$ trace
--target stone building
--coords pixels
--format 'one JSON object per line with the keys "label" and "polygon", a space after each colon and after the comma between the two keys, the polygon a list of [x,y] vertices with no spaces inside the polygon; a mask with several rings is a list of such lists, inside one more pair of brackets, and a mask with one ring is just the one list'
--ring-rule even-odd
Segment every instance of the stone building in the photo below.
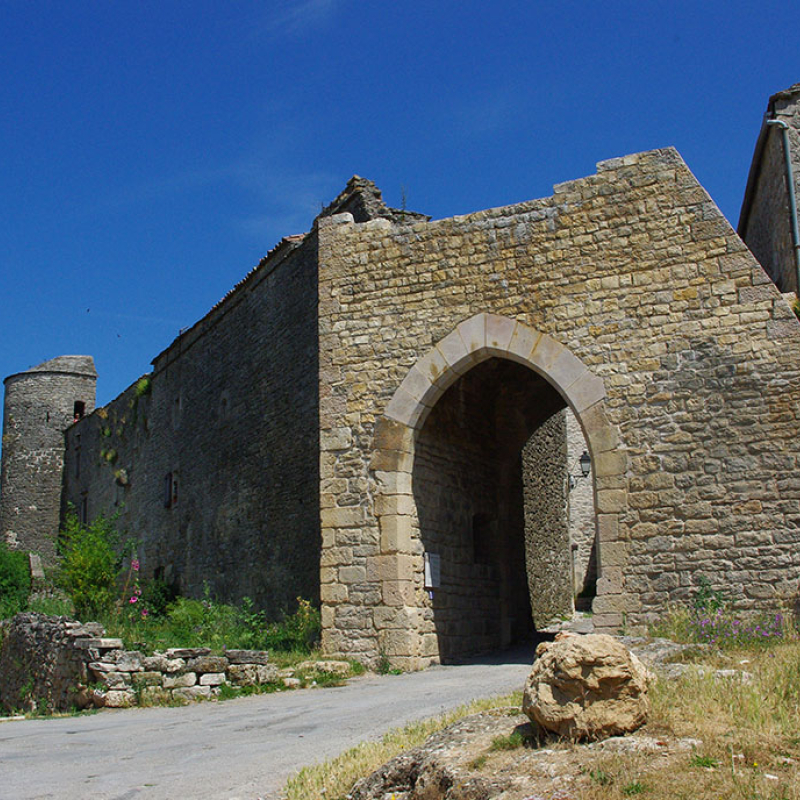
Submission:
{"label": "stone building", "polygon": [[[65,430],[61,491],[48,491],[49,515],[69,502],[87,518],[116,510],[122,526],[138,539],[143,569],[198,595],[206,584],[221,598],[249,597],[276,615],[302,596],[321,602],[325,651],[373,661],[382,655],[408,669],[511,643],[572,608],[576,594],[588,595],[598,630],[635,629],[656,618],[670,602],[689,599],[702,574],[744,608],[763,608],[795,597],[800,577],[800,481],[797,477],[800,326],[785,296],[792,254],[783,243],[788,208],[775,196],[779,163],[768,140],[757,152],[741,230],[766,245],[775,263],[762,267],[672,148],[601,162],[595,175],[556,186],[549,198],[442,220],[385,207],[374,184],[355,177],[305,234],[286,238],[208,314],[154,359],[153,370],[102,409],[81,394],[86,414]],[[4,458],[0,533],[24,547],[39,546],[21,525],[30,480],[19,477],[33,462],[23,446]],[[41,412],[79,401],[75,388],[37,400],[32,371],[7,380],[6,401]],[[795,89],[774,97],[770,107],[797,128]],[[591,454],[591,472],[568,490],[583,448]],[[7,412],[6,439],[25,414]]]}

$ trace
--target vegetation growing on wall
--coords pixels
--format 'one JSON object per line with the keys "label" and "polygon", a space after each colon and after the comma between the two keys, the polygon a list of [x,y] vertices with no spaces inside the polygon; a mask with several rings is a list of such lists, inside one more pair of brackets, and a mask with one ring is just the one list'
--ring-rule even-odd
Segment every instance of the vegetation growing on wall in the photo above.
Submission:
{"label": "vegetation growing on wall", "polygon": [[27,554],[22,551],[11,550],[5,542],[0,542],[0,619],[12,616],[25,608],[30,590],[31,582]]}

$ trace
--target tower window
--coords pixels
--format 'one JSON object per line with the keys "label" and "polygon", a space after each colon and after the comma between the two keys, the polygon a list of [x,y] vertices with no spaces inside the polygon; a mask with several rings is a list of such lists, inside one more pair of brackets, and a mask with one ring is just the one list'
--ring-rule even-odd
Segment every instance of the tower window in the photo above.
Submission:
{"label": "tower window", "polygon": [[76,422],[85,416],[85,402],[81,401],[75,401],[73,411],[73,420]]}

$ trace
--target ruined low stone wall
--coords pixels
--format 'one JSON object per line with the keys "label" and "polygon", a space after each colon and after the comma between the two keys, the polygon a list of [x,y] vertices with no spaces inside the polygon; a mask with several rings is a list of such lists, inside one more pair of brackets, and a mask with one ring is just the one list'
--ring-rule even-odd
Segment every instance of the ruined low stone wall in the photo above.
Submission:
{"label": "ruined low stone wall", "polygon": [[147,656],[138,651],[123,650],[121,639],[97,639],[87,642],[88,651],[95,659],[88,664],[89,677],[94,685],[81,693],[80,699],[83,706],[112,707],[126,707],[141,704],[169,704],[173,702],[189,702],[200,699],[211,699],[218,695],[222,685],[246,686],[276,681],[280,676],[278,668],[268,663],[269,652],[249,650],[226,650],[224,656],[211,655],[210,648],[173,648]]}
{"label": "ruined low stone wall", "polygon": [[31,613],[23,613],[0,623],[0,708],[7,712],[32,710],[41,704],[52,710],[68,710],[78,705],[79,687],[85,684],[87,678],[86,659],[87,651],[78,644],[102,634],[103,628],[97,623],[82,624],[64,617],[52,617]]}
{"label": "ruined low stone wall", "polygon": [[[221,685],[246,686],[282,680],[287,687],[298,685],[300,681],[269,663],[269,652],[233,649],[214,657],[209,648],[174,648],[147,656],[138,651],[125,651],[121,639],[103,637],[104,629],[99,623],[81,623],[65,618],[26,613],[0,623],[0,707],[7,712],[45,708],[50,711],[91,707],[126,707],[143,703],[166,704],[212,698],[219,695]],[[315,665],[317,671],[334,671],[348,668],[347,664],[331,662]]]}

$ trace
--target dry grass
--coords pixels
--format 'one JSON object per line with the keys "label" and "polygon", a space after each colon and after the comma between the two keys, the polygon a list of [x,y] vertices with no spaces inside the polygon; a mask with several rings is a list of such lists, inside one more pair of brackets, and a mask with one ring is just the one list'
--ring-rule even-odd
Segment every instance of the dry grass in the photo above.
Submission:
{"label": "dry grass", "polygon": [[304,768],[287,782],[285,793],[287,800],[311,800],[317,798],[328,800],[342,800],[357,780],[369,774],[394,756],[423,743],[427,737],[466,716],[492,708],[504,706],[521,706],[521,691],[510,695],[474,701],[444,715],[391,730],[380,741],[362,743],[333,759],[322,764]]}
{"label": "dry grass", "polygon": [[[643,733],[670,744],[686,736],[700,741],[694,750],[680,750],[667,746],[663,752],[612,753],[589,749],[582,745],[566,745],[570,753],[561,773],[570,777],[568,793],[557,793],[554,787],[541,794],[542,800],[624,800],[629,797],[662,800],[800,800],[800,642],[794,640],[767,648],[727,651],[718,666],[732,666],[753,674],[749,682],[714,676],[712,670],[691,669],[678,680],[656,682],[651,689],[652,719]],[[492,707],[521,703],[518,695],[475,703],[440,718],[390,732],[379,742],[362,744],[330,762],[303,770],[287,784],[287,800],[343,799],[356,780],[368,774],[396,754],[423,742],[427,736],[461,717]],[[476,771],[491,770],[496,756],[490,754],[472,762]]]}
{"label": "dry grass", "polygon": [[576,778],[568,796],[572,800],[622,800],[632,796],[655,800],[800,800],[800,644],[795,640],[766,649],[730,651],[725,660],[752,674],[752,680],[745,683],[735,678],[718,678],[710,671],[691,670],[678,680],[657,682],[651,687],[652,715],[645,733],[668,742],[684,736],[701,742],[691,751],[663,753],[594,754],[589,761],[579,745],[575,749]]}

